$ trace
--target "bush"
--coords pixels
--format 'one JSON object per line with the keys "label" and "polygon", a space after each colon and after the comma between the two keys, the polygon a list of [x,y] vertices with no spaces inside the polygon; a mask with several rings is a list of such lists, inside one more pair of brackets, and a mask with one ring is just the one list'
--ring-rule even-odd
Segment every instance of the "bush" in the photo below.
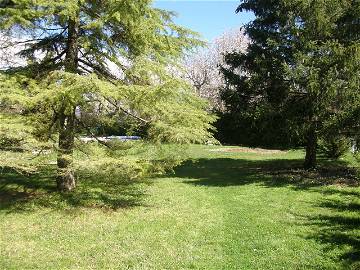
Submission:
{"label": "bush", "polygon": [[328,135],[330,136],[326,136],[320,140],[319,145],[320,150],[324,153],[326,157],[333,159],[337,159],[344,155],[345,153],[349,151],[350,147],[350,139],[342,135]]}
{"label": "bush", "polygon": [[129,142],[114,141],[110,142],[111,148],[100,145],[96,142],[90,143],[83,145],[81,152],[77,151],[75,155],[75,169],[78,177],[84,180],[92,178],[96,178],[99,182],[118,183],[151,177],[156,175],[160,175],[172,172],[173,168],[186,159],[186,151],[182,146],[174,145],[167,145],[153,144],[139,141]]}
{"label": "bush", "polygon": [[0,133],[0,150],[11,151],[21,151],[22,144],[23,140],[23,138],[16,137],[7,135],[4,133]]}

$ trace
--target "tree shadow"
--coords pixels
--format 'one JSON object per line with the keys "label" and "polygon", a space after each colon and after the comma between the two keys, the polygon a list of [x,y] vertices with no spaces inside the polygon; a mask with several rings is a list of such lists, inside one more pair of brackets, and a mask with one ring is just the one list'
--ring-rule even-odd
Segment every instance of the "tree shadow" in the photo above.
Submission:
{"label": "tree shadow", "polygon": [[0,175],[0,211],[11,212],[31,211],[41,207],[62,210],[66,209],[97,208],[105,210],[116,210],[120,208],[128,208],[143,205],[144,189],[144,185],[149,183],[146,181],[126,181],[121,179],[118,181],[110,183],[90,176],[78,180],[77,187],[74,192],[62,193],[58,192],[56,188],[55,177],[55,168],[47,168],[37,174],[31,175],[23,175],[9,169],[4,169]]}
{"label": "tree shadow", "polygon": [[[321,160],[318,169],[308,171],[302,169],[303,159],[283,159],[253,160],[222,158],[215,159],[201,159],[194,162],[188,161],[175,170],[176,177],[183,178],[185,183],[198,186],[216,187],[237,186],[255,184],[268,188],[274,188],[287,187],[294,190],[307,190],[311,192],[321,192],[320,200],[311,203],[320,210],[303,217],[306,225],[312,226],[314,233],[306,236],[321,243],[325,250],[336,250],[339,262],[343,263],[344,269],[360,269],[360,195],[359,182],[355,170],[347,167],[345,162],[334,162],[327,160]],[[319,216],[319,212],[324,213]]]}
{"label": "tree shadow", "polygon": [[325,250],[341,249],[341,253],[338,258],[342,263],[345,269],[360,269],[360,190],[349,192],[345,192],[341,190],[333,190],[332,195],[324,198],[315,203],[315,206],[327,210],[327,214],[322,214],[310,216],[307,216],[307,224],[317,227],[317,230],[308,237],[314,239],[325,245]]}
{"label": "tree shadow", "polygon": [[275,187],[290,186],[295,189],[305,189],[318,186],[341,184],[349,186],[359,186],[359,182],[355,170],[346,167],[346,163],[339,161],[330,163],[328,160],[322,160],[319,167],[314,170],[304,170],[302,167],[303,163],[303,159],[279,159],[257,160],[222,158],[214,159],[201,159],[194,161],[188,161],[175,170],[175,176],[186,179],[185,182],[195,185],[212,186],[217,187],[243,185],[257,183],[267,187]]}

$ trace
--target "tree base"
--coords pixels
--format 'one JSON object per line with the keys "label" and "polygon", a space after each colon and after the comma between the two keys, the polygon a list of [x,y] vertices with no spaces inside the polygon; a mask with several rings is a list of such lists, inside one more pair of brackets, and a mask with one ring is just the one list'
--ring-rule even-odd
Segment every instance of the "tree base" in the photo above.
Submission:
{"label": "tree base", "polygon": [[317,163],[317,140],[316,127],[314,122],[308,131],[307,137],[306,154],[305,158],[304,167],[306,169],[312,169],[316,167]]}
{"label": "tree base", "polygon": [[63,173],[57,177],[57,187],[59,191],[64,192],[69,192],[75,189],[76,185],[75,176],[74,178],[73,172],[65,172],[67,173]]}
{"label": "tree base", "polygon": [[316,160],[315,162],[313,161],[305,161],[303,167],[304,165],[304,169],[309,170],[316,168]]}

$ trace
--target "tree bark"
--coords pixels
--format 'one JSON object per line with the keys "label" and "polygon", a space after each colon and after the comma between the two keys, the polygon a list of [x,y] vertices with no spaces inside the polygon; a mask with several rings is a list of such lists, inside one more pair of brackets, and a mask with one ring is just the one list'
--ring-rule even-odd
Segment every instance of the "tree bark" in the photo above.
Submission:
{"label": "tree bark", "polygon": [[65,113],[65,109],[63,107],[59,113],[59,121],[60,125],[59,136],[59,143],[57,161],[58,170],[57,177],[57,188],[61,191],[72,191],[76,186],[76,184],[73,169],[73,159],[74,137],[74,130],[75,124],[74,120],[75,116],[75,110],[69,113]]}
{"label": "tree bark", "polygon": [[[57,176],[57,186],[59,190],[64,192],[71,191],[76,187],[76,183],[73,168],[73,155],[75,132],[75,108],[74,106],[63,101],[60,111],[58,112],[59,126],[59,136],[57,162],[58,169]],[[65,58],[65,71],[67,72],[76,73],[78,66],[78,46],[77,42],[79,27],[79,21],[71,18],[68,25],[68,31],[67,50]]]}
{"label": "tree bark", "polygon": [[307,133],[306,144],[307,142],[306,149],[306,154],[305,158],[304,167],[306,169],[310,169],[316,167],[317,161],[316,157],[317,151],[317,140],[316,127],[315,123],[312,123]]}

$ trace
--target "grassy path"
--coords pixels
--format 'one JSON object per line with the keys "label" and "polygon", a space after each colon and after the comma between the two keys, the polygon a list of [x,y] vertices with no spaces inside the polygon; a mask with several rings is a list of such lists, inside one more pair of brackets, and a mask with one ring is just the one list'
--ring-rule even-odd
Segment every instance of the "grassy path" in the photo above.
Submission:
{"label": "grassy path", "polygon": [[[175,175],[156,179],[151,183],[141,183],[131,186],[119,187],[110,194],[98,188],[88,187],[86,195],[62,197],[40,192],[39,186],[48,184],[46,179],[32,183],[15,176],[2,176],[1,180],[0,201],[0,269],[250,269],[360,269],[359,259],[360,233],[360,188],[341,185],[321,185],[313,178],[306,180],[297,172],[279,171],[275,169],[300,165],[301,152],[294,152],[273,154],[212,152],[210,147],[192,147],[192,155],[195,162],[188,162],[176,170]],[[330,176],[322,181],[329,182]]]}

